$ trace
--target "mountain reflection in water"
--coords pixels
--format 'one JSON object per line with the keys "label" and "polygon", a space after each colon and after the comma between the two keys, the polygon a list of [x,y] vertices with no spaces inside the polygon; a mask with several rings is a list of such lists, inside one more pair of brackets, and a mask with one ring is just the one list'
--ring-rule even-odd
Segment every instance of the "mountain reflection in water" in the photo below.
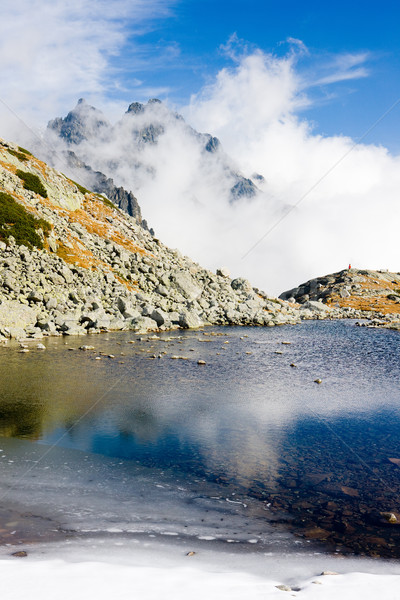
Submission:
{"label": "mountain reflection in water", "polygon": [[[47,339],[47,351],[32,350],[27,354],[19,354],[16,347],[1,349],[0,434],[136,461],[147,467],[200,476],[268,504],[275,513],[286,515],[289,528],[304,538],[322,540],[330,547],[375,555],[398,556],[400,546],[397,526],[381,513],[397,514],[400,485],[400,468],[389,458],[400,458],[399,333],[355,327],[353,322],[308,322],[296,327],[270,328],[219,328],[162,334],[158,340],[148,335],[141,340],[131,333],[108,334],[87,339]],[[95,351],[78,350],[83,343],[95,345]],[[197,365],[199,359],[205,360],[207,365]],[[321,386],[313,381],[322,378]]]}

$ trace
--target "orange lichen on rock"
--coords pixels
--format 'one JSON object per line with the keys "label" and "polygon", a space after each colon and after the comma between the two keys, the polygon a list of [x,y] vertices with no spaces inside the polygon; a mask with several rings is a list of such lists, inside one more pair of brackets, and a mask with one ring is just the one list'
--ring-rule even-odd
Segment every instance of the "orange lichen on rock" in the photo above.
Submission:
{"label": "orange lichen on rock", "polygon": [[373,272],[369,273],[363,272],[363,281],[357,281],[358,286],[357,289],[349,289],[350,296],[343,298],[338,295],[329,296],[325,302],[329,305],[337,305],[342,308],[348,307],[360,310],[374,312],[379,312],[383,314],[396,314],[400,312],[400,307],[399,303],[387,297],[392,293],[399,293],[400,281],[397,276],[393,275],[398,281],[391,279],[390,274]]}
{"label": "orange lichen on rock", "polygon": [[83,204],[83,209],[74,212],[74,219],[85,226],[89,233],[94,233],[105,239],[113,241],[129,251],[144,255],[151,255],[148,251],[134,243],[134,241],[123,234],[110,224],[106,225],[107,217],[114,219],[117,217],[115,213],[119,209],[111,209],[94,194],[86,195]]}
{"label": "orange lichen on rock", "polygon": [[58,241],[57,255],[67,263],[76,265],[88,269],[93,269],[100,266],[105,270],[111,271],[111,268],[104,262],[96,258],[91,251],[86,248],[74,237],[71,234],[66,241],[68,245]]}
{"label": "orange lichen on rock", "polygon": [[389,299],[385,296],[369,297],[363,297],[351,296],[347,298],[343,298],[334,295],[328,298],[326,304],[329,306],[338,306],[341,308],[352,308],[359,310],[373,312],[379,312],[383,314],[398,314],[400,311],[400,305],[394,301]]}

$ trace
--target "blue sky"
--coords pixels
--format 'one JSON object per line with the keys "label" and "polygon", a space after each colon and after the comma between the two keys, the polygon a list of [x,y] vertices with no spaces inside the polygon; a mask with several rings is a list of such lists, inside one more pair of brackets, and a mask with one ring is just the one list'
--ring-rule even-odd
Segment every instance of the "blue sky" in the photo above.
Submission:
{"label": "blue sky", "polygon": [[[304,78],[307,95],[312,102],[302,116],[314,125],[314,132],[326,135],[344,134],[358,139],[400,96],[400,4],[393,0],[379,1],[325,2],[310,0],[111,0],[3,0],[0,27],[0,73],[2,84],[1,97],[26,120],[44,125],[47,120],[68,111],[82,95],[103,108],[114,102],[115,113],[128,103],[155,95],[167,100],[178,109],[188,103],[191,94],[199,93],[206,84],[213,81],[220,69],[235,67],[224,47],[234,34],[250,54],[258,49],[282,57],[289,51],[288,38],[300,40],[309,51],[298,56],[295,68],[298,76]],[[366,141],[384,145],[394,152],[400,152],[398,137],[400,111],[398,107],[369,135]],[[339,68],[334,62],[347,55],[359,60],[341,81],[310,86],[310,81],[325,79]],[[25,96],[31,99],[29,111]]]}
{"label": "blue sky", "polygon": [[[131,168],[119,170],[117,182],[137,194],[144,214],[163,242],[180,249],[211,269],[224,264],[235,274],[246,276],[259,287],[277,292],[325,272],[333,272],[350,263],[367,268],[399,269],[398,237],[400,180],[400,6],[398,2],[289,0],[67,0],[2,0],[0,27],[0,136],[28,147],[33,129],[42,134],[49,120],[67,114],[81,96],[100,109],[115,123],[131,102],[158,97],[183,114],[189,125],[217,136],[238,170],[250,178],[254,172],[265,175],[265,188],[255,201],[228,206],[214,183],[208,187],[198,165],[196,150],[185,152],[187,138],[177,130],[166,135],[150,157],[154,175],[141,183]],[[281,208],[297,206],[283,223],[264,239]],[[87,148],[89,164],[100,158],[95,147]],[[364,137],[365,133],[398,100],[399,104]],[[117,146],[123,151],[128,138],[123,130]],[[391,215],[391,219],[376,220],[378,215]],[[250,253],[256,240],[264,240]],[[209,182],[219,181],[215,172]],[[361,136],[363,144],[353,145]]]}
{"label": "blue sky", "polygon": [[[306,78],[319,73],[340,54],[365,54],[365,76],[315,88],[312,92],[315,103],[304,115],[314,122],[316,132],[327,134],[345,134],[356,138],[361,136],[392,103],[400,97],[400,4],[389,0],[384,3],[367,1],[333,2],[286,0],[279,1],[259,0],[218,0],[184,0],[171,6],[169,15],[153,21],[151,30],[134,40],[135,52],[131,55],[127,44],[124,60],[124,81],[129,89],[134,78],[143,81],[144,95],[139,87],[126,93],[127,101],[131,91],[144,99],[148,88],[159,91],[159,95],[179,105],[186,102],[191,93],[195,93],[222,68],[231,66],[231,61],[221,48],[234,33],[246,44],[249,52],[257,48],[280,56],[288,51],[287,38],[302,40],[310,54],[299,59],[297,68]],[[367,141],[385,145],[394,151],[400,151],[398,131],[400,123],[400,108],[396,108],[369,136]],[[153,68],[149,68],[146,60],[142,70],[135,59],[138,43],[147,59],[153,58]],[[121,57],[115,57],[115,63],[121,64]]]}

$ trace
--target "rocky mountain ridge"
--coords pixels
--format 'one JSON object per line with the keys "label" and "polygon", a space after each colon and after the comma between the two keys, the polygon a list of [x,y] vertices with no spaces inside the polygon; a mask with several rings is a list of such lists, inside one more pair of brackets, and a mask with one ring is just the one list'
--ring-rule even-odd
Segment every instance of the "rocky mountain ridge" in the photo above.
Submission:
{"label": "rocky mountain ridge", "polygon": [[111,330],[130,330],[141,332],[194,327],[211,324],[260,325],[270,326],[300,322],[301,318],[314,318],[316,313],[306,306],[301,309],[284,301],[271,298],[240,277],[232,280],[223,268],[215,274],[203,268],[178,252],[167,247],[140,226],[138,222],[101,195],[86,191],[69,179],[15,144],[0,140],[0,264],[0,337],[5,338],[41,337],[45,335],[81,334]]}
{"label": "rocky mountain ridge", "polygon": [[[139,173],[135,189],[139,188],[144,173],[153,178],[157,166],[144,158],[143,151],[156,145],[169,133],[180,136],[184,144],[186,140],[199,146],[199,169],[203,169],[202,177],[208,177],[210,171],[217,170],[220,179],[226,180],[228,188],[229,201],[233,203],[243,198],[251,199],[260,192],[258,185],[265,181],[262,175],[254,174],[251,179],[241,174],[228,155],[224,152],[220,140],[207,133],[200,133],[186,123],[181,115],[168,109],[161,101],[155,98],[151,99],[145,104],[137,102],[131,103],[122,118],[113,126],[99,109],[89,105],[82,97],[73,109],[63,118],[56,118],[48,123],[48,132],[55,135],[66,143],[68,147],[82,162],[90,165],[94,171],[104,172],[107,177],[117,177],[120,170],[129,169],[132,173],[131,177],[135,181],[135,173]],[[102,147],[101,158],[94,159],[88,161],[86,147],[94,144]],[[87,173],[82,172],[81,177],[92,190],[96,182],[91,182]],[[116,158],[117,147],[123,151]]]}

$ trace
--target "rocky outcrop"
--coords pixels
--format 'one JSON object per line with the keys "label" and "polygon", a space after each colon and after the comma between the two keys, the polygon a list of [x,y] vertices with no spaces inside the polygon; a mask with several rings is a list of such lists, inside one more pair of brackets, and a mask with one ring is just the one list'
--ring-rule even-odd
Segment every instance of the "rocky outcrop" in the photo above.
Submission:
{"label": "rocky outcrop", "polygon": [[[43,244],[42,249],[22,243],[17,244],[12,236],[0,242],[0,337],[40,337],[48,335],[76,335],[109,330],[131,330],[139,332],[198,327],[208,324],[270,326],[299,323],[300,319],[319,316],[312,308],[305,312],[294,305],[269,297],[242,278],[231,279],[225,268],[214,274],[178,252],[167,247],[140,226],[136,220],[113,206],[100,195],[82,190],[66,177],[27,153],[21,154],[17,146],[0,140],[0,191],[24,207],[25,211],[47,224],[46,231],[39,230]],[[46,197],[25,189],[17,173],[22,168],[37,175],[48,193]]]}
{"label": "rocky outcrop", "polygon": [[141,210],[137,200],[133,193],[127,191],[122,187],[117,187],[114,183],[113,179],[107,177],[102,173],[98,171],[94,171],[91,167],[79,159],[73,151],[67,151],[64,155],[68,165],[76,175],[80,182],[94,192],[104,195],[119,208],[133,217],[146,229],[148,229],[146,221],[142,220]]}
{"label": "rocky outcrop", "polygon": [[98,135],[107,131],[110,125],[103,113],[94,107],[90,106],[82,97],[78,102],[74,110],[69,112],[65,119],[57,118],[49,122],[49,128],[56,132],[61,137],[68,141],[71,144],[77,145],[83,141],[88,139],[95,134]]}
{"label": "rocky outcrop", "polygon": [[353,267],[336,273],[313,279],[281,294],[280,299],[299,303],[304,307],[320,305],[322,310],[329,311],[336,318],[351,316],[355,318],[366,318],[370,320],[369,326],[383,326],[395,329],[400,329],[400,273],[394,273],[386,271],[360,270]]}

